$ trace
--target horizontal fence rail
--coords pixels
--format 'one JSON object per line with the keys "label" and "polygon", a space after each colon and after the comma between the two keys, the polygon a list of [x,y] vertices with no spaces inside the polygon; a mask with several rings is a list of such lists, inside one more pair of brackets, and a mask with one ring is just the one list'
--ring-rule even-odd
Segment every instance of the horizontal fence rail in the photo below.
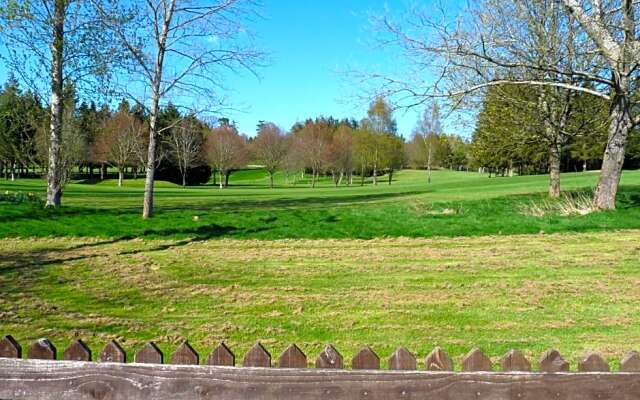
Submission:
{"label": "horizontal fence rail", "polygon": [[640,399],[640,354],[632,351],[620,361],[620,372],[611,372],[608,363],[597,353],[588,353],[577,365],[577,373],[571,373],[569,365],[556,350],[548,350],[533,369],[529,360],[518,350],[511,350],[500,359],[499,372],[495,372],[491,360],[475,347],[462,360],[459,372],[454,372],[454,363],[442,348],[437,347],[425,357],[425,371],[417,371],[417,357],[404,347],[398,348],[388,359],[389,371],[380,370],[380,358],[371,348],[364,346],[351,360],[351,370],[345,370],[343,358],[334,346],[327,345],[315,360],[315,369],[309,367],[307,356],[293,343],[274,361],[264,345],[257,343],[237,364],[235,354],[223,342],[204,359],[185,341],[171,355],[166,365],[164,355],[152,341],[135,353],[131,361],[117,341],[110,341],[96,357],[84,342],[77,340],[64,350],[60,362],[57,348],[48,339],[41,339],[30,345],[23,360],[23,349],[10,335],[0,339],[0,399],[8,400],[29,399],[159,399],[217,399],[221,400],[252,399],[274,400],[281,399],[582,399]]}

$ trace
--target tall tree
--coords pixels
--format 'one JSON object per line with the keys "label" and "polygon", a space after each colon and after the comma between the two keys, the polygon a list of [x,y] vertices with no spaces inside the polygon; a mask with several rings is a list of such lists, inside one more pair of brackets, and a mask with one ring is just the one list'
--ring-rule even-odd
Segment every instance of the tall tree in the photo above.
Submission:
{"label": "tall tree", "polygon": [[202,154],[203,134],[203,128],[200,122],[194,116],[190,116],[182,121],[170,131],[171,133],[166,141],[170,156],[173,162],[177,165],[182,177],[182,186],[185,187],[187,183],[187,174],[189,170],[201,161]]}
{"label": "tall tree", "polygon": [[239,134],[237,130],[234,126],[227,123],[224,123],[210,131],[205,138],[205,155],[209,163],[215,170],[220,172],[220,181],[219,185],[220,189],[227,186],[230,174],[234,170],[245,166],[249,157],[248,147],[245,138]]}
{"label": "tall tree", "polygon": [[258,134],[251,144],[256,160],[261,163],[269,175],[270,188],[274,187],[274,175],[277,170],[281,168],[286,158],[289,146],[289,140],[282,130],[275,124],[261,121],[259,127]]}
{"label": "tall tree", "polygon": [[[50,100],[47,172],[47,207],[60,207],[65,179],[65,167],[62,158],[62,132],[64,125],[64,84],[72,84],[78,89],[82,88],[82,82],[92,82],[87,87],[95,88],[105,85],[97,85],[94,78],[104,77],[109,63],[116,58],[117,52],[114,48],[110,39],[100,27],[99,18],[91,2],[76,0],[44,0],[40,1],[18,0],[1,0],[0,5],[0,34],[6,47],[5,57],[11,67],[23,80],[40,93],[49,94]],[[43,82],[49,83],[43,87]]]}
{"label": "tall tree", "polygon": [[[130,76],[142,83],[142,87],[128,84],[120,88],[125,94],[147,109],[149,117],[149,135],[143,213],[143,218],[150,218],[153,213],[153,197],[158,141],[158,137],[162,130],[157,122],[162,103],[173,93],[178,93],[185,106],[193,108],[193,104],[201,104],[205,99],[212,102],[191,111],[196,112],[210,111],[218,107],[220,99],[219,92],[222,83],[221,72],[225,70],[251,69],[261,59],[261,53],[254,50],[247,40],[248,36],[243,24],[252,13],[253,2],[249,0],[140,0],[126,1],[122,0],[109,7],[102,5],[97,8],[111,30],[125,48],[130,51],[133,62],[126,65],[123,74]],[[128,23],[123,25],[119,19],[107,17],[120,15],[134,16]]]}
{"label": "tall tree", "polygon": [[[417,9],[400,23],[383,18],[383,30],[390,35],[385,42],[400,45],[412,65],[425,74],[429,68],[441,79],[427,80],[419,73],[408,74],[416,80],[397,79],[383,75],[382,85],[387,93],[404,94],[414,104],[433,98],[449,98],[455,107],[464,104],[467,99],[491,86],[508,84],[532,87],[561,88],[572,92],[585,93],[610,101],[608,138],[603,158],[603,164],[596,192],[595,204],[601,209],[613,209],[625,155],[625,147],[630,130],[640,122],[638,87],[637,82],[640,76],[640,46],[638,16],[640,4],[632,0],[560,0],[561,7],[554,7],[559,3],[554,0],[509,1],[505,0],[483,0],[470,3],[453,28],[448,17],[437,21],[426,11]],[[543,30],[546,18],[539,18],[535,10],[554,8],[558,12],[556,21],[566,34],[557,36],[558,40],[532,35],[532,27]],[[541,37],[546,48],[544,58],[531,51],[531,43]],[[562,50],[568,43],[573,46],[571,58]]]}

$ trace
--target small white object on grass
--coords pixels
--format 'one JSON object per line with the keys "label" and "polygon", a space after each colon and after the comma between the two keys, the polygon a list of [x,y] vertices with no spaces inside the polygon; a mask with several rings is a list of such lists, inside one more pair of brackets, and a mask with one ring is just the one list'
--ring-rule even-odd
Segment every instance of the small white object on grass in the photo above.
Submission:
{"label": "small white object on grass", "polygon": [[193,216],[192,220],[193,218],[193,222],[194,220],[195,222],[199,221],[199,216]]}

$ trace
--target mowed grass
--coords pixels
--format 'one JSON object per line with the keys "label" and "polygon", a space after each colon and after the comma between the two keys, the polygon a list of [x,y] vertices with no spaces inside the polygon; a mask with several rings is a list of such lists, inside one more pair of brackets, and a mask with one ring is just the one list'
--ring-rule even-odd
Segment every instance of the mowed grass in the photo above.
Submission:
{"label": "mowed grass", "polygon": [[[232,186],[222,190],[212,185],[184,189],[165,182],[158,182],[155,199],[156,215],[151,221],[140,219],[143,190],[143,179],[126,181],[124,188],[118,188],[112,180],[94,184],[77,182],[68,185],[63,199],[64,207],[58,210],[45,210],[38,204],[0,202],[0,237],[58,237],[62,236],[116,238],[193,238],[206,239],[221,238],[244,239],[313,239],[401,237],[468,236],[572,231],[577,232],[640,228],[640,171],[627,171],[623,176],[617,211],[598,213],[580,217],[547,216],[543,218],[525,215],[521,210],[532,202],[545,200],[548,180],[547,176],[532,176],[491,178],[471,172],[435,171],[433,185],[427,185],[425,171],[403,171],[397,174],[392,185],[387,185],[385,176],[377,187],[372,185],[359,186],[357,176],[353,187],[335,187],[326,179],[315,189],[310,188],[308,180],[286,186],[283,174],[277,176],[277,187],[269,190],[267,174],[259,170],[247,170],[232,174]],[[574,173],[561,176],[564,190],[590,191],[596,183],[598,173]],[[44,194],[45,186],[42,180],[19,180],[15,182],[0,181],[0,191]]]}
{"label": "mowed grass", "polygon": [[235,350],[239,358],[259,339],[276,358],[290,343],[297,343],[313,361],[324,345],[332,342],[348,360],[364,345],[370,345],[383,359],[383,367],[396,346],[405,345],[421,359],[437,344],[447,349],[459,369],[462,355],[477,345],[496,361],[511,348],[519,348],[534,361],[548,348],[557,348],[574,365],[589,350],[600,350],[615,366],[625,352],[640,345],[640,314],[636,311],[640,300],[640,230],[610,232],[425,239],[400,238],[364,240],[181,240],[22,239],[6,238],[0,242],[0,332],[12,334],[25,345],[46,335],[62,350],[76,337],[82,338],[97,352],[111,339],[117,338],[131,354],[151,339],[168,355],[186,338],[204,356],[222,340]]}
{"label": "mowed grass", "polygon": [[[640,348],[640,316],[637,312],[640,291],[640,171],[624,172],[617,210],[580,216],[528,216],[522,211],[529,204],[546,200],[547,176],[492,178],[474,173],[437,171],[432,185],[427,185],[425,171],[402,171],[392,183],[336,188],[326,179],[314,190],[307,180],[288,186],[283,175],[277,176],[277,187],[269,190],[267,175],[257,169],[234,173],[231,187],[221,190],[211,185],[185,189],[159,181],[156,192],[156,216],[148,221],[141,220],[142,180],[127,181],[122,189],[110,180],[95,185],[76,181],[66,188],[63,209],[46,210],[36,203],[0,203],[0,334],[12,334],[24,344],[46,335],[63,350],[73,338],[81,337],[97,352],[114,337],[132,354],[148,340],[156,341],[167,355],[186,337],[203,356],[224,339],[236,352],[239,360],[260,339],[276,358],[291,342],[300,345],[312,361],[324,345],[332,342],[348,361],[364,345],[372,346],[385,362],[396,346],[405,345],[421,360],[437,344],[452,354],[459,369],[461,356],[477,345],[496,361],[511,348],[519,348],[534,361],[548,348],[557,347],[573,365],[589,350],[600,350],[614,365],[632,347]],[[589,192],[597,180],[597,173],[563,174],[563,189]],[[0,191],[44,193],[44,183],[38,179],[0,182]]]}

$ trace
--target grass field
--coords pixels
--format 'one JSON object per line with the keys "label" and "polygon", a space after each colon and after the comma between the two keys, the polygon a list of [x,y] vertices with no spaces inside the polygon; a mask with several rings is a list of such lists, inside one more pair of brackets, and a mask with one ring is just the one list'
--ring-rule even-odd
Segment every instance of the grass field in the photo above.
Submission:
{"label": "grass field", "polygon": [[[185,189],[162,183],[157,191],[157,217],[148,222],[140,220],[141,181],[131,181],[122,189],[107,181],[96,185],[74,183],[67,188],[62,210],[42,210],[40,204],[0,202],[0,334],[11,333],[24,344],[46,335],[62,349],[75,337],[82,337],[95,351],[115,337],[131,352],[152,339],[168,354],[186,337],[203,356],[223,339],[241,356],[258,339],[276,356],[292,341],[300,345],[312,361],[325,343],[333,342],[348,360],[364,344],[372,346],[385,361],[397,345],[405,345],[422,360],[435,344],[444,347],[457,362],[472,346],[479,346],[495,360],[511,348],[518,348],[535,360],[549,347],[556,347],[574,364],[588,350],[598,350],[610,358],[613,367],[625,351],[640,346],[640,315],[636,312],[640,296],[640,172],[625,172],[618,211],[578,216],[526,216],[521,208],[544,199],[546,176],[489,178],[471,173],[437,172],[432,186],[425,185],[424,172],[404,171],[392,185],[333,188],[327,181],[314,191],[306,186],[265,188],[266,177],[258,171],[244,171],[231,179],[237,185],[222,191],[211,186]],[[563,174],[563,188],[585,191],[594,184],[597,174]],[[0,190],[42,193],[44,186],[41,181],[0,182]]]}
{"label": "grass field", "polygon": [[[465,236],[599,230],[640,228],[640,171],[624,173],[618,211],[611,213],[597,213],[581,217],[564,217],[552,215],[541,218],[523,215],[522,207],[544,198],[547,185],[547,176],[528,176],[509,178],[491,178],[474,173],[440,171],[435,174],[433,185],[427,185],[425,171],[402,171],[391,186],[385,184],[334,188],[327,180],[318,188],[312,189],[306,184],[267,189],[267,175],[259,171],[243,171],[232,176],[233,187],[221,190],[211,185],[185,189],[169,184],[159,184],[156,193],[156,217],[150,221],[141,221],[142,180],[127,182],[124,188],[116,188],[114,180],[95,184],[72,183],[65,191],[63,208],[59,210],[45,210],[38,204],[0,202],[0,237],[67,236],[113,238],[177,238],[292,239],[351,238]],[[597,173],[563,175],[563,188],[570,190],[591,190],[597,179]],[[44,193],[45,187],[41,180],[25,180],[14,182],[0,181],[0,191]]]}

